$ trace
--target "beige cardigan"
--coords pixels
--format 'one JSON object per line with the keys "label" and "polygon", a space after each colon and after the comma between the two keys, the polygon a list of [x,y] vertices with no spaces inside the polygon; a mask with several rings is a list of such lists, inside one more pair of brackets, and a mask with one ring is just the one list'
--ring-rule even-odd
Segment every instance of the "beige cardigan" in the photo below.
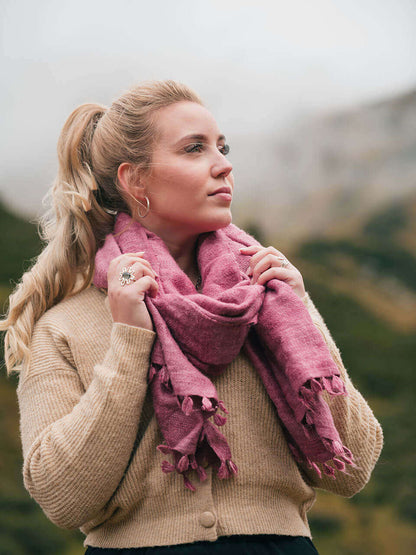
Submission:
{"label": "beige cardigan", "polygon": [[147,390],[147,371],[155,332],[113,322],[106,295],[93,286],[79,294],[60,303],[45,313],[35,326],[31,347],[32,359],[30,366],[22,371],[18,388],[24,461],[24,483],[30,494],[54,523],[65,528],[80,528],[86,535],[85,545],[120,548],[176,544],[215,539],[223,535],[246,534],[277,534],[311,536],[306,514],[314,502],[316,486],[348,497],[361,490],[368,481],[381,451],[383,440],[381,427],[363,397],[353,386],[342,364],[339,353],[321,317],[307,295],[304,301],[317,327],[321,330],[346,383],[349,396],[326,397],[343,443],[350,448],[358,462],[358,468],[349,470],[349,475],[336,471],[336,481],[325,475],[321,480],[315,472],[297,465],[287,445],[275,409],[249,360],[241,353],[223,374],[213,379],[219,395],[230,412],[224,431],[239,470],[238,476],[220,481],[207,467],[208,479],[201,484],[195,477],[196,493],[186,490],[178,473],[164,474],[159,466],[165,458],[156,448],[162,441]]}

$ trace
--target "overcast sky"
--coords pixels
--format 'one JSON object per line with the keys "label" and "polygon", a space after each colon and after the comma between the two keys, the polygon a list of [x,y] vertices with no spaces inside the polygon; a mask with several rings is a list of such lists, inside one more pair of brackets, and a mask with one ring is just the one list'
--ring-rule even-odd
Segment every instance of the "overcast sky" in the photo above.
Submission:
{"label": "overcast sky", "polygon": [[254,154],[261,149],[261,136],[273,130],[278,131],[305,116],[392,95],[416,86],[416,0],[410,0],[138,0],[36,0],[0,0],[1,34],[1,57],[0,196],[24,212],[40,210],[40,200],[50,185],[56,170],[55,152],[58,134],[66,118],[75,106],[88,100],[106,103],[130,86],[143,80],[170,78],[184,82],[196,89],[217,118],[224,133],[235,140],[241,154]]}

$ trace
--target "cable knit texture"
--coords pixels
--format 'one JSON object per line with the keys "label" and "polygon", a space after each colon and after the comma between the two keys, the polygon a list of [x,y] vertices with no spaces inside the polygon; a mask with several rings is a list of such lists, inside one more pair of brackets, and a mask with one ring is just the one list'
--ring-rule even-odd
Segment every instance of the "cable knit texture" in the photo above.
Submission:
{"label": "cable knit texture", "polygon": [[327,344],[349,395],[333,397],[323,392],[342,442],[352,450],[357,466],[333,479],[325,474],[320,477],[306,465],[297,462],[288,446],[280,420],[261,380],[247,356],[241,351],[222,374],[211,378],[216,389],[231,414],[223,428],[239,470],[238,475],[228,480],[220,480],[207,466],[205,482],[195,481],[195,493],[185,489],[180,475],[159,472],[164,456],[155,448],[163,441],[154,413],[147,378],[155,332],[113,322],[106,295],[95,287],[91,287],[49,309],[36,324],[31,344],[32,362],[21,374],[18,389],[24,464],[24,483],[29,492],[53,522],[64,528],[80,528],[86,535],[85,545],[119,548],[177,544],[216,539],[222,535],[245,534],[278,534],[311,536],[306,514],[315,500],[315,487],[349,497],[360,491],[368,481],[381,451],[383,440],[382,431],[369,406],[352,384],[342,364],[339,353],[321,317],[308,296],[303,299],[312,320]]}

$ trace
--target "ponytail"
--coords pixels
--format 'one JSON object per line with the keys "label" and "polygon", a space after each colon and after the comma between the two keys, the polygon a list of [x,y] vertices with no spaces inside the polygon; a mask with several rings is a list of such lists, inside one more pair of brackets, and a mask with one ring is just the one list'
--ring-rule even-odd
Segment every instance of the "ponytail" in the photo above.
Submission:
{"label": "ponytail", "polygon": [[19,371],[23,362],[28,362],[30,357],[29,347],[34,325],[43,313],[61,300],[86,288],[91,281],[93,274],[93,257],[96,250],[96,241],[97,229],[101,229],[101,236],[111,231],[113,223],[113,217],[104,211],[97,201],[93,192],[97,190],[98,186],[91,170],[90,149],[91,141],[97,121],[103,114],[106,108],[93,104],[84,104],[72,112],[65,124],[58,142],[58,152],[59,164],[58,174],[51,191],[52,207],[40,220],[40,235],[46,246],[29,270],[24,273],[14,292],[9,299],[9,310],[4,321],[0,321],[0,329],[7,330],[5,337],[5,359],[7,371]]}

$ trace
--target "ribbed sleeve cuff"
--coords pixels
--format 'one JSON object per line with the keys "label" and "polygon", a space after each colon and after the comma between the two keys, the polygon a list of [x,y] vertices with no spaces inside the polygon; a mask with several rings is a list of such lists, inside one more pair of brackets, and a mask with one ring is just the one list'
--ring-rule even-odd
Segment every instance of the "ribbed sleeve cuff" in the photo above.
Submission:
{"label": "ribbed sleeve cuff", "polygon": [[142,384],[146,384],[150,355],[156,335],[153,331],[120,323],[114,323],[112,329],[110,343],[111,347],[103,363],[103,365],[114,369],[119,375],[128,375],[131,380]]}

